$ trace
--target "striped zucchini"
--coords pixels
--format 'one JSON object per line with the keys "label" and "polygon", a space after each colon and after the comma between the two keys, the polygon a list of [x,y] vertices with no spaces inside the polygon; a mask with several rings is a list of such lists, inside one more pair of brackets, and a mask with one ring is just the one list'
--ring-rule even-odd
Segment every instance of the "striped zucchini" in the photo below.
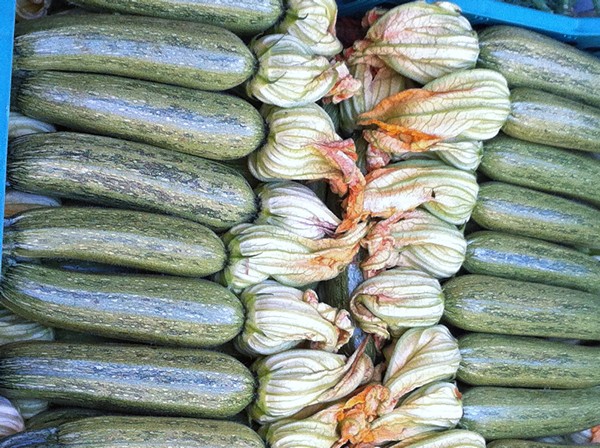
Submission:
{"label": "striped zucchini", "polygon": [[34,398],[46,399],[54,403],[109,410],[180,416],[222,418],[233,416],[242,410],[252,401],[254,394],[254,379],[250,371],[240,362],[229,356],[208,350],[154,347],[145,345],[23,342],[0,347],[0,389],[5,396],[13,398]]}
{"label": "striped zucchini", "polygon": [[471,385],[566,389],[590,387],[600,385],[600,347],[591,347],[528,337],[475,333],[471,333],[459,338],[459,346],[462,358],[457,377],[461,381]]}
{"label": "striped zucchini", "polygon": [[595,159],[587,154],[524,141],[503,135],[499,135],[495,138],[484,143],[484,151],[480,171],[491,179],[531,188],[537,190],[560,194],[589,202],[600,207],[600,195],[597,187],[600,183],[600,160]]}
{"label": "striped zucchini", "polygon": [[590,256],[576,250],[560,245],[532,238],[524,237],[501,232],[487,231],[481,231],[470,234],[467,238],[467,247],[466,258],[463,266],[469,273],[488,275],[565,287],[590,292],[600,293],[600,263]]}
{"label": "striped zucchini", "polygon": [[36,447],[57,448],[81,448],[85,447],[106,448],[265,448],[262,440],[251,428],[238,423],[216,420],[164,417],[134,416],[96,416],[69,422],[64,422],[52,427],[35,430],[30,430],[0,441],[0,448],[32,448]]}
{"label": "striped zucchini", "polygon": [[10,145],[7,172],[8,181],[14,188],[34,193],[54,195],[112,206],[141,209],[169,214],[192,220],[217,230],[224,230],[251,219],[256,211],[255,197],[251,188],[242,176],[234,170],[219,163],[142,144],[107,137],[65,132],[47,134],[32,134],[13,140]]}
{"label": "striped zucchini", "polygon": [[562,444],[539,442],[528,440],[504,439],[506,440],[500,440],[494,441],[488,444],[486,448],[559,448],[588,447],[597,447],[597,444],[587,444],[583,445],[579,444]]}
{"label": "striped zucchini", "polygon": [[243,306],[235,295],[222,286],[207,280],[167,276],[143,275],[97,274],[67,271],[44,266],[25,263],[7,267],[0,285],[0,304],[23,317],[50,326],[113,338],[163,344],[196,347],[206,347],[222,344],[232,339],[240,332],[244,322]]}
{"label": "striped zucchini", "polygon": [[600,424],[600,387],[564,390],[507,388],[501,387],[474,387],[463,394],[462,401],[464,413],[459,425],[465,429],[477,432],[487,440],[507,438],[529,438],[564,434],[579,431]]}
{"label": "striped zucchini", "polygon": [[16,26],[14,45],[14,68],[19,69],[102,73],[158,82],[205,90],[227,90],[244,82],[253,74],[256,62],[254,56],[239,37],[227,30],[216,26],[136,16],[92,14],[70,14],[50,16],[40,20],[21,22]]}
{"label": "striped zucchini", "polygon": [[3,255],[19,259],[45,259],[50,258],[88,261],[135,268],[175,275],[203,277],[221,270],[225,265],[226,257],[224,244],[215,233],[201,224],[175,217],[136,211],[91,207],[60,207],[27,211],[5,221]]}
{"label": "striped zucchini", "polygon": [[487,229],[506,232],[559,243],[596,249],[600,248],[600,210],[593,207],[560,197],[526,188],[499,182],[488,182],[481,185],[472,217],[479,225]]}
{"label": "striped zucchini", "polygon": [[510,87],[528,87],[548,91],[564,97],[581,101],[600,107],[600,93],[597,88],[600,77],[600,60],[591,54],[549,37],[523,28],[508,26],[492,26],[484,29],[478,33],[480,49],[478,66],[500,72],[507,80]]}
{"label": "striped zucchini", "polygon": [[107,412],[95,409],[91,409],[74,407],[58,407],[40,413],[29,419],[26,423],[27,430],[34,430],[54,427],[64,423],[92,417],[107,415]]}
{"label": "striped zucchini", "polygon": [[145,0],[141,2],[133,0],[122,0],[117,2],[112,0],[72,0],[71,3],[87,8],[118,12],[120,13],[159,17],[170,19],[191,21],[211,24],[225,28],[242,35],[253,35],[266,30],[278,21],[284,10],[282,0],[197,0],[185,2],[178,0]]}
{"label": "striped zucchini", "polygon": [[559,287],[479,275],[458,276],[445,283],[444,290],[446,298],[444,316],[449,323],[464,330],[487,333],[581,339],[586,340],[600,340],[600,299],[599,295]]}
{"label": "striped zucchini", "polygon": [[600,153],[600,109],[546,92],[527,88],[516,88],[510,91],[511,111],[502,129],[507,135],[520,139],[532,142],[565,148]]}
{"label": "striped zucchini", "polygon": [[264,138],[265,126],[260,113],[247,102],[234,96],[222,93],[201,91],[193,89],[113,76],[84,73],[38,72],[22,81],[17,94],[17,104],[20,111],[29,116],[76,130],[118,137],[215,160],[235,159],[247,155],[260,145]]}

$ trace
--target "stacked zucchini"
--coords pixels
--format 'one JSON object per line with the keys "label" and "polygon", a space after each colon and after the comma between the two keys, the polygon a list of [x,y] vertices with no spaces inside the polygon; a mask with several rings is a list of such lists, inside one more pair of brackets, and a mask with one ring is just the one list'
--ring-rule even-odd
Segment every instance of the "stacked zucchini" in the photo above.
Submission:
{"label": "stacked zucchini", "polygon": [[[244,83],[256,71],[256,58],[239,36],[258,33],[277,22],[283,11],[280,1],[258,1],[244,4],[202,2],[182,12],[168,1],[153,3],[151,9],[123,11],[139,15],[98,14],[77,10],[17,25],[14,53],[15,78],[10,128],[8,182],[15,191],[8,196],[5,230],[1,292],[3,344],[0,348],[0,387],[21,413],[8,405],[2,421],[6,434],[29,429],[0,442],[1,446],[209,446],[263,447],[260,437],[239,418],[229,422],[255,398],[255,380],[249,369],[229,353],[226,344],[241,332],[245,318],[244,304],[229,290],[211,279],[228,262],[225,247],[218,234],[255,216],[256,197],[237,161],[256,149],[264,141],[265,122],[251,103],[226,91]],[[39,415],[49,402],[53,409]]]}
{"label": "stacked zucchini", "polygon": [[[488,439],[527,439],[573,433],[599,424],[600,378],[597,374],[600,362],[600,263],[594,257],[600,247],[600,196],[600,162],[592,153],[600,153],[600,98],[596,86],[600,78],[600,60],[552,39],[526,30],[500,26],[488,28],[480,33],[480,65],[498,70],[505,75],[511,87],[511,113],[499,136],[485,143],[480,173],[483,180],[473,215],[474,225],[481,229],[469,234],[464,267],[468,274],[454,278],[445,284],[446,305],[445,320],[466,332],[459,340],[462,358],[458,379],[474,387],[464,394],[465,413],[461,426],[478,432]],[[495,446],[543,446],[535,443],[511,441],[491,444]],[[597,440],[597,436],[587,435],[586,440]]]}

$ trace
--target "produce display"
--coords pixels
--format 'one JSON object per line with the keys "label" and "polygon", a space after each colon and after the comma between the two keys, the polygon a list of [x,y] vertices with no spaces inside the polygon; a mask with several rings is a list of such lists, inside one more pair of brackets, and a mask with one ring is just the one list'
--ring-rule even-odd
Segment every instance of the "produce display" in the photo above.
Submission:
{"label": "produce display", "polygon": [[335,0],[176,1],[172,0],[78,0],[30,5],[21,0],[17,8],[0,287],[0,448],[54,447],[299,448],[459,448],[560,447],[600,443],[600,96],[600,59],[539,33],[511,26],[474,26],[453,3],[416,1],[372,9],[360,18],[339,17]]}

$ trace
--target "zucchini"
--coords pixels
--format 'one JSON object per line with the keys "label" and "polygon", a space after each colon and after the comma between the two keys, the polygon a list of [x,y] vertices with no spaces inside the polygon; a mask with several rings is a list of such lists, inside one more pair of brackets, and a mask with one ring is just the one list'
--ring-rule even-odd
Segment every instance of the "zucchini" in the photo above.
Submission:
{"label": "zucchini", "polygon": [[84,73],[36,72],[22,82],[17,93],[17,104],[20,111],[25,115],[75,130],[118,137],[215,160],[235,159],[247,155],[259,146],[264,139],[265,127],[262,117],[254,107],[244,100],[224,93],[200,91],[193,89],[113,76]]}
{"label": "zucchini", "polygon": [[600,385],[600,347],[576,345],[529,337],[513,336],[478,333],[471,333],[459,338],[459,346],[462,358],[457,376],[460,381],[477,386],[496,386],[566,389],[591,387]]}
{"label": "zucchini", "polygon": [[600,109],[592,106],[581,103],[542,91],[526,88],[515,88],[510,91],[511,111],[502,129],[505,134],[522,140],[565,148],[598,153],[600,152]]}
{"label": "zucchini", "polygon": [[217,230],[224,230],[243,222],[249,221],[256,213],[256,201],[254,193],[244,178],[236,171],[219,163],[142,144],[107,137],[65,132],[47,134],[32,134],[11,140],[7,170],[7,179],[14,188],[34,193],[54,195],[111,206],[140,209],[173,215],[192,220]]}
{"label": "zucchini", "polygon": [[196,347],[206,347],[222,344],[232,339],[241,331],[244,321],[244,309],[238,298],[221,285],[201,279],[153,275],[142,275],[98,274],[68,271],[44,266],[24,263],[6,267],[0,287],[0,304],[22,317],[54,327],[113,338],[162,344]]}
{"label": "zucchini", "polygon": [[480,185],[478,198],[472,214],[472,219],[481,226],[487,229],[506,232],[553,242],[596,249],[600,248],[600,210],[593,207],[560,197],[526,188],[499,182],[488,182]]}
{"label": "zucchini", "polygon": [[494,441],[488,444],[486,448],[562,448],[585,447],[598,447],[598,444],[562,444],[539,442],[528,440],[504,439],[506,440],[500,440]]}
{"label": "zucchini", "polygon": [[74,407],[59,407],[53,409],[44,411],[29,419],[26,423],[27,430],[34,430],[54,427],[64,423],[91,417],[107,415],[107,412],[99,410]]}
{"label": "zucchini", "polygon": [[227,90],[245,82],[253,73],[256,62],[254,56],[239,37],[227,30],[216,26],[136,16],[93,14],[56,15],[37,20],[18,23],[16,27],[14,45],[14,68],[28,70],[44,70],[109,74],[164,83],[205,90]]}
{"label": "zucchini", "polygon": [[484,150],[480,170],[488,178],[551,193],[556,193],[590,202],[596,206],[600,206],[600,195],[597,187],[600,183],[600,160],[595,159],[587,154],[524,141],[503,135],[499,135],[495,138],[484,143]]}
{"label": "zucchini", "polygon": [[121,0],[117,2],[113,0],[71,0],[70,3],[86,8],[123,13],[205,23],[222,27],[242,35],[254,35],[266,30],[276,23],[283,14],[284,8],[281,0],[197,0],[183,2],[179,0],[145,0],[141,2],[133,0]]}
{"label": "zucchini", "polygon": [[205,350],[123,344],[47,343],[26,342],[0,346],[0,389],[3,395],[13,398],[38,398],[65,405],[124,412],[180,416],[222,418],[233,416],[242,410],[252,401],[254,394],[254,379],[250,371],[236,359],[221,353]]}
{"label": "zucchini", "polygon": [[573,249],[560,245],[532,238],[524,237],[501,232],[487,231],[480,231],[470,234],[467,238],[467,245],[466,258],[463,266],[469,273],[488,275],[512,279],[565,287],[590,292],[600,293],[600,263],[588,255]]}
{"label": "zucchini", "polygon": [[85,447],[104,448],[174,448],[264,448],[264,444],[258,435],[250,428],[241,424],[227,421],[200,419],[144,416],[95,416],[68,422],[63,422],[51,427],[27,431],[0,441],[0,448],[32,448],[36,447],[57,448],[81,448]]}
{"label": "zucchini", "polygon": [[462,397],[463,416],[459,424],[462,428],[477,432],[487,440],[507,438],[530,438],[564,434],[579,431],[600,424],[600,387],[564,390],[507,388],[501,387],[475,387],[465,392]]}
{"label": "zucchini", "polygon": [[201,224],[175,217],[137,211],[91,207],[61,207],[26,211],[5,221],[3,255],[19,259],[63,259],[87,261],[141,269],[174,275],[202,277],[218,272],[224,267],[226,260],[224,244],[215,233]]}
{"label": "zucchini", "polygon": [[500,72],[507,80],[510,87],[527,87],[543,90],[600,107],[600,95],[597,84],[600,80],[600,60],[589,53],[580,50],[572,46],[533,31],[511,26],[492,26],[484,29],[478,33],[480,49],[478,66]]}
{"label": "zucchini", "polygon": [[559,287],[479,275],[465,275],[456,277],[445,283],[444,290],[446,298],[444,316],[446,321],[459,328],[470,331],[499,334],[582,339],[600,341],[600,299],[599,295]]}

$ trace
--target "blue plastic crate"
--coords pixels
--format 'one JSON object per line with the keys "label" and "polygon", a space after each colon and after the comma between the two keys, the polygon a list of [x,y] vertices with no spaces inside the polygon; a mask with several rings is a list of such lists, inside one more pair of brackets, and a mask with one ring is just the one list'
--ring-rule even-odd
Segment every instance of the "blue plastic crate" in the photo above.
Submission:
{"label": "blue plastic crate", "polygon": [[[474,24],[502,24],[518,26],[526,28],[549,35],[561,41],[573,43],[583,49],[600,49],[600,18],[576,18],[549,13],[492,0],[450,0],[461,8],[464,15]],[[372,8],[379,5],[395,5],[406,3],[406,0],[337,0],[340,16],[353,16],[360,15]]]}
{"label": "blue plastic crate", "polygon": [[[0,9],[0,178],[2,186],[6,184],[6,167],[8,132],[8,126],[10,102],[9,100],[11,79],[12,57],[13,41],[15,10],[15,0],[4,0]],[[4,188],[0,188],[0,218],[4,216],[4,201],[5,193]],[[0,226],[0,241],[2,241],[3,231],[3,226]]]}

